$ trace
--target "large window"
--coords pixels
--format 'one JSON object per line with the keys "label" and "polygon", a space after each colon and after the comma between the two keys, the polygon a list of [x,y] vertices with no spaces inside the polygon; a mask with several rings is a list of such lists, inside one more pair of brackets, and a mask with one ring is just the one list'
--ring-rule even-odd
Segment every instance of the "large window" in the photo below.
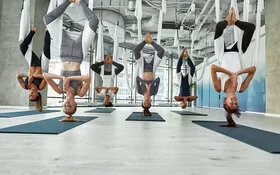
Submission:
{"label": "large window", "polygon": [[[174,96],[178,95],[179,89],[179,83],[177,82],[176,71],[177,58],[170,61],[168,57],[164,57],[161,63],[156,72],[156,77],[160,77],[160,84],[158,92],[156,96],[152,97],[152,104],[160,106],[168,104],[172,101],[174,104]],[[125,66],[124,70],[120,74],[116,76],[115,83],[119,90],[113,102],[117,104],[134,104],[141,105],[143,98],[143,96],[137,93],[135,89],[130,88],[134,82],[134,79],[132,83],[132,81],[135,77],[134,73],[136,68],[135,63],[132,64],[131,57],[132,57],[131,50],[127,50],[126,58],[114,60]],[[102,80],[100,76],[96,74],[90,69],[90,65],[92,61],[89,60],[91,56],[87,56],[85,60],[81,63],[81,71],[82,75],[91,75],[92,79],[91,86],[88,92],[84,97],[80,97],[76,96],[76,102],[80,105],[94,105],[103,103],[103,98],[98,96],[95,91],[93,87],[102,85]],[[66,96],[56,93],[50,86],[48,89],[48,95],[47,106],[61,106]],[[53,59],[50,63],[49,68],[49,72],[59,75],[61,68],[61,63],[59,59]],[[58,83],[58,80],[55,81]]]}

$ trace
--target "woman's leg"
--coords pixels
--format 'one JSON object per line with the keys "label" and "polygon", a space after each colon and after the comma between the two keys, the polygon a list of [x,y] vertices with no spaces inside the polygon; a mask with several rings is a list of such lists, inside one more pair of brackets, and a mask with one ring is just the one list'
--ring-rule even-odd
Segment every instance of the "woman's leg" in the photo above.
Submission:
{"label": "woman's leg", "polygon": [[20,49],[23,55],[24,57],[28,49],[29,44],[30,44],[35,33],[36,32],[32,30],[31,29],[29,33],[20,45]]}
{"label": "woman's leg", "polygon": [[252,37],[254,33],[255,27],[255,25],[251,23],[237,20],[235,23],[235,25],[239,28],[244,31],[242,39],[242,49],[243,53],[245,53],[251,41]]}

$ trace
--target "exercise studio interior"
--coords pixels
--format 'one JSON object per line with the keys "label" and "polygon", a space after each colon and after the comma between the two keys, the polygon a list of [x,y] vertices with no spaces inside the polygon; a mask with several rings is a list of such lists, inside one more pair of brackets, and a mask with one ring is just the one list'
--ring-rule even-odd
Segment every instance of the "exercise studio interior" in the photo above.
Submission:
{"label": "exercise studio interior", "polygon": [[279,13],[280,1],[274,0],[8,0],[0,0],[0,175],[143,175],[278,175],[280,171],[280,75],[280,26]]}

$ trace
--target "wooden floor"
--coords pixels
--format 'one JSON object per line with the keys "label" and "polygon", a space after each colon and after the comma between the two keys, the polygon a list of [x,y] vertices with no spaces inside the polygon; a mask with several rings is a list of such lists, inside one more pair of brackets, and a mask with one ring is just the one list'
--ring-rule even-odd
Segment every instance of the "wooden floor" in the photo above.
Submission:
{"label": "wooden floor", "polygon": [[[119,175],[213,175],[261,175],[280,174],[280,154],[272,154],[202,127],[192,123],[192,120],[225,120],[223,110],[198,108],[190,108],[187,110],[208,114],[208,116],[180,116],[170,110],[182,110],[178,107],[152,107],[151,112],[158,112],[167,122],[124,121],[134,111],[141,111],[141,107],[117,107],[113,113],[107,114],[92,114],[83,112],[94,108],[78,108],[76,116],[97,116],[98,118],[58,135],[36,134],[12,134],[0,133],[0,175],[7,175]],[[243,113],[240,119],[235,119],[236,123],[275,132],[280,133],[280,118],[266,117],[256,114]],[[12,118],[0,118],[0,128],[64,115],[61,111],[56,113],[36,115]],[[0,113],[15,110],[2,107]]]}

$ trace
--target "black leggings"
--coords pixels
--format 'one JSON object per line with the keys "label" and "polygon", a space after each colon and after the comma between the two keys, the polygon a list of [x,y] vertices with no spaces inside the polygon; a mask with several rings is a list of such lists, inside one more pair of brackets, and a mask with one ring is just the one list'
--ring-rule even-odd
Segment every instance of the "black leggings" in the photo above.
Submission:
{"label": "black leggings", "polygon": [[[24,40],[20,45],[20,49],[23,55],[24,57],[28,49],[28,45],[30,44],[35,33],[34,31],[30,31],[26,38]],[[50,59],[50,35],[48,31],[46,31],[44,41],[44,46],[43,51],[45,56],[49,59]],[[41,60],[32,50],[31,65],[29,66],[41,66]]]}
{"label": "black leggings", "polygon": [[[245,53],[251,41],[252,37],[254,33],[255,27],[255,25],[251,23],[238,20],[239,21],[236,21],[235,25],[239,28],[244,31],[244,33],[242,39],[242,49],[243,53]],[[214,39],[216,39],[220,37],[223,33],[223,30],[227,27],[227,23],[228,24],[226,20],[225,20],[217,23],[216,28],[215,35]],[[235,45],[231,48],[235,50],[237,49],[237,43],[235,43]],[[227,51],[234,51],[230,49],[231,50],[224,50]]]}

